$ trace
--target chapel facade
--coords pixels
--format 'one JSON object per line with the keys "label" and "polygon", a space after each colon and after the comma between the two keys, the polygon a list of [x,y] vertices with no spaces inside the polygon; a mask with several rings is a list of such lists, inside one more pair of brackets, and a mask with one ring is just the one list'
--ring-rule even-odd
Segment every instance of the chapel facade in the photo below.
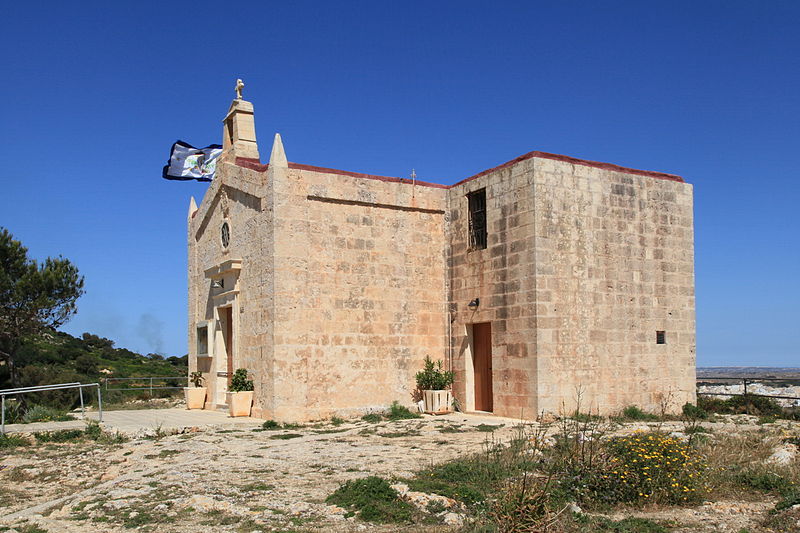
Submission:
{"label": "chapel facade", "polygon": [[247,369],[255,383],[253,416],[287,422],[355,415],[388,406],[394,401],[411,406],[417,373],[427,355],[455,371],[454,395],[460,409],[530,419],[542,412],[573,412],[580,401],[582,410],[608,415],[632,404],[651,411],[695,401],[695,319],[692,186],[676,176],[534,151],[450,186],[288,163],[280,136],[276,134],[268,164],[260,163],[252,104],[237,97],[223,122],[223,153],[214,178],[199,206],[191,201],[188,220],[189,337],[190,371],[201,370],[209,387],[206,408],[224,407],[230,376],[237,367]]}

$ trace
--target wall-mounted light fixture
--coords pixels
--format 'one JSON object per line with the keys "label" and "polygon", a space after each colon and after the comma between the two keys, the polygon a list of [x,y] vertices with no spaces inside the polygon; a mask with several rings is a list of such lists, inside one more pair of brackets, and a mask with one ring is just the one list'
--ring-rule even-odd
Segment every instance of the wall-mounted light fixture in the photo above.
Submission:
{"label": "wall-mounted light fixture", "polygon": [[473,300],[469,302],[468,307],[471,311],[476,311],[479,306],[480,302],[479,298],[474,298]]}
{"label": "wall-mounted light fixture", "polygon": [[216,280],[216,279],[211,281],[211,288],[217,289],[221,289],[224,288],[224,281],[223,279]]}

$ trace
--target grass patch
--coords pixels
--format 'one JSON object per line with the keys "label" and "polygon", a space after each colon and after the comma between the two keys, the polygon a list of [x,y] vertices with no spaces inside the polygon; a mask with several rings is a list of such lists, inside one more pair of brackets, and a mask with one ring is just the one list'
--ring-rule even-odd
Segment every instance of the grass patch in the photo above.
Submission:
{"label": "grass patch", "polygon": [[413,507],[399,498],[398,493],[392,488],[387,480],[376,476],[364,478],[346,482],[327,498],[326,502],[348,509],[365,521],[380,523],[403,523],[411,521],[413,514]]}
{"label": "grass patch", "polygon": [[404,406],[398,403],[400,402],[394,401],[385,416],[389,420],[393,421],[409,419],[414,419],[423,418],[420,414],[411,412],[408,408]]}
{"label": "grass patch", "polygon": [[269,438],[273,440],[285,440],[297,438],[304,436],[302,434],[290,433],[286,433],[284,434],[278,434],[270,436]]}
{"label": "grass patch", "polygon": [[22,418],[21,423],[27,423],[57,421],[65,421],[74,420],[74,418],[62,410],[40,405],[32,405],[25,413]]}
{"label": "grass patch", "polygon": [[112,433],[103,431],[97,422],[89,421],[84,430],[76,429],[70,429],[47,432],[39,432],[34,434],[36,441],[40,443],[63,443],[72,442],[77,443],[89,440],[102,444],[120,444],[125,442],[129,439],[125,435],[118,432]]}
{"label": "grass patch", "polygon": [[260,482],[256,482],[240,487],[241,490],[249,492],[266,491],[273,490],[276,486]]}
{"label": "grass patch", "polygon": [[480,432],[493,432],[498,429],[503,427],[505,425],[503,424],[496,425],[484,424],[482,423],[476,426],[475,425],[475,429]]}
{"label": "grass patch", "polygon": [[416,436],[420,436],[422,434],[417,430],[412,429],[408,429],[403,431],[391,432],[378,433],[379,436],[387,438],[395,438]]}
{"label": "grass patch", "polygon": [[655,421],[659,420],[659,416],[644,411],[637,406],[631,405],[632,406],[625,407],[620,414],[619,418],[630,421]]}
{"label": "grass patch", "polygon": [[0,449],[7,449],[28,446],[32,443],[27,439],[23,437],[17,435],[9,434],[0,435]]}
{"label": "grass patch", "polygon": [[75,441],[82,441],[86,436],[85,431],[80,429],[62,430],[47,432],[34,433],[34,436],[38,442],[48,442],[59,443]]}
{"label": "grass patch", "polygon": [[627,518],[622,520],[616,521],[611,520],[604,517],[596,517],[585,515],[577,515],[574,520],[578,525],[587,527],[581,527],[580,531],[604,533],[668,533],[670,529],[651,520],[640,518]]}

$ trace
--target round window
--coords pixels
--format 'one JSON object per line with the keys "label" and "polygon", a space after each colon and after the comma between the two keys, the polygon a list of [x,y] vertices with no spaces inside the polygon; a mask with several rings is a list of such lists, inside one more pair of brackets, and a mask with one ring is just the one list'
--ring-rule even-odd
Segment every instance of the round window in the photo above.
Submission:
{"label": "round window", "polygon": [[228,222],[224,222],[221,228],[221,240],[223,247],[228,247],[230,239],[230,230]]}

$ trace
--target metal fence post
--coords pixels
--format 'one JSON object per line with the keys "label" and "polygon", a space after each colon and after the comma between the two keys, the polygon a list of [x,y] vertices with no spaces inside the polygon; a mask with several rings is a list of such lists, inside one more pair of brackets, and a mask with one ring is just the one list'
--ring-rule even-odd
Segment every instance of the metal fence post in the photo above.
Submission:
{"label": "metal fence post", "polygon": [[150,384],[150,399],[153,399],[153,379],[151,376],[149,380]]}
{"label": "metal fence post", "polygon": [[80,401],[82,416],[85,420],[85,412],[84,399],[83,394],[82,387],[79,387],[79,391]]}
{"label": "metal fence post", "polygon": [[98,396],[99,420],[101,424],[103,420],[102,401],[101,388],[98,384],[98,390],[97,388]]}
{"label": "metal fence post", "polygon": [[0,427],[0,434],[4,435],[5,433],[4,429],[5,423],[5,402],[6,396],[2,394],[2,421]]}

